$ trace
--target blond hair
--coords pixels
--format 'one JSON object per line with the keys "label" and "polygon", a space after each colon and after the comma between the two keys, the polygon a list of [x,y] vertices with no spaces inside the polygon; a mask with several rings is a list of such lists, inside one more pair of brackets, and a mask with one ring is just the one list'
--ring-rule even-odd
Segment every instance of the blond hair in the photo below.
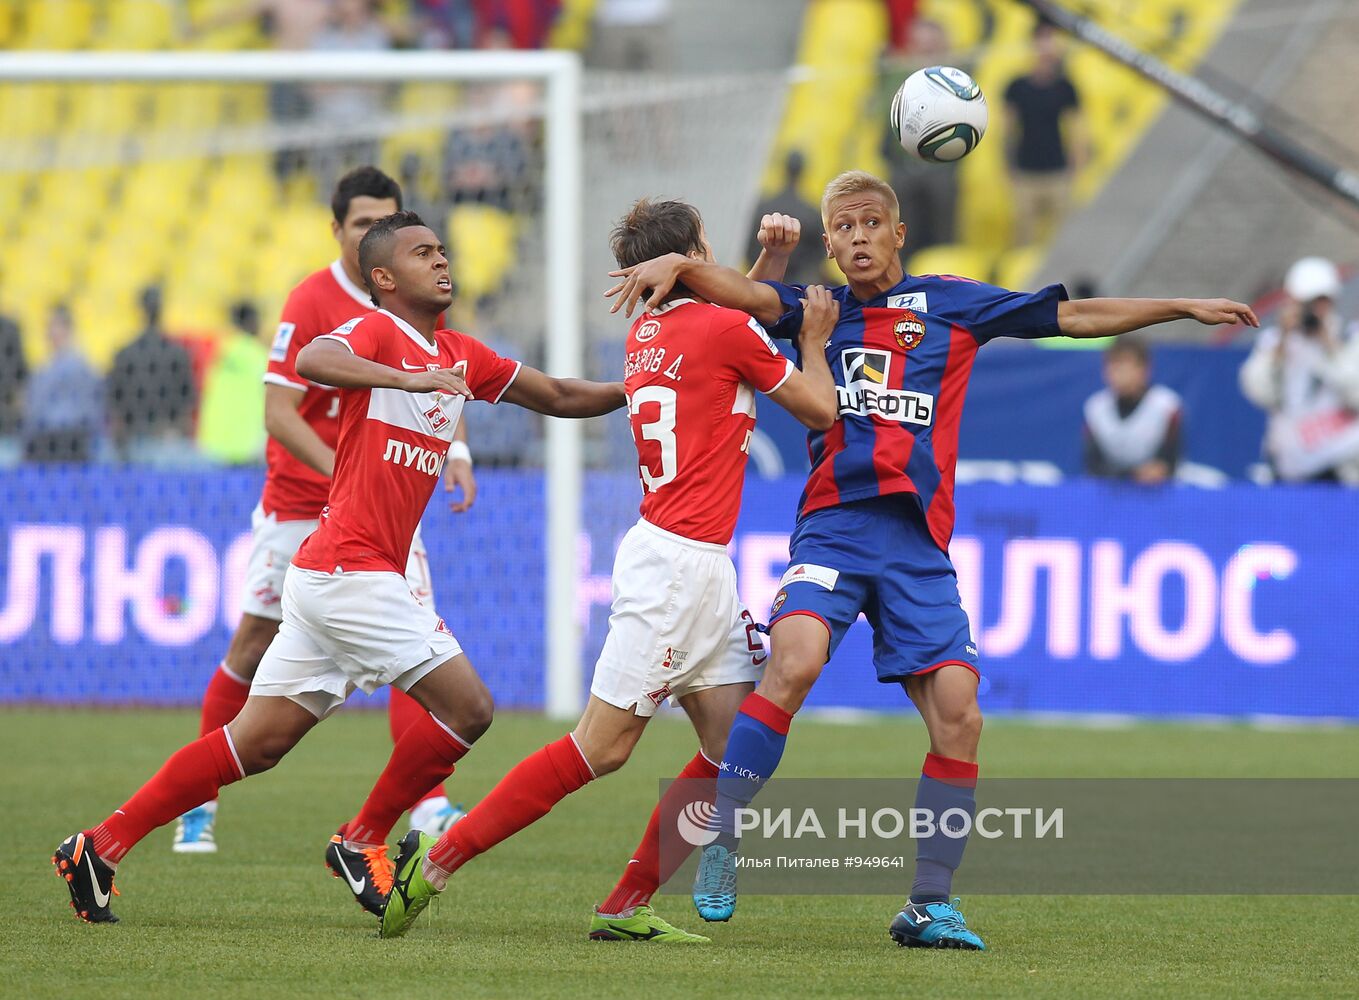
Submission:
{"label": "blond hair", "polygon": [[828,232],[831,205],[835,200],[849,195],[871,192],[880,195],[886,203],[894,217],[894,221],[900,221],[900,209],[898,199],[892,187],[886,182],[872,174],[861,170],[851,170],[840,174],[829,182],[825,189],[821,203],[822,220]]}

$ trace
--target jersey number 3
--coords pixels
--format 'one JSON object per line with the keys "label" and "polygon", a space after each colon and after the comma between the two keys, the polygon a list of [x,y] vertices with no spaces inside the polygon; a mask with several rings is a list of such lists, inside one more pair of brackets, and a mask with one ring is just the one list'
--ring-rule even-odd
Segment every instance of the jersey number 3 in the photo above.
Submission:
{"label": "jersey number 3", "polygon": [[677,474],[676,407],[677,395],[675,390],[665,386],[652,385],[642,387],[632,394],[629,409],[633,416],[640,417],[642,407],[648,403],[658,404],[658,413],[654,420],[633,425],[640,431],[642,440],[658,442],[660,451],[659,469],[654,472],[644,463],[639,462],[639,472],[645,492],[654,492],[674,480]]}

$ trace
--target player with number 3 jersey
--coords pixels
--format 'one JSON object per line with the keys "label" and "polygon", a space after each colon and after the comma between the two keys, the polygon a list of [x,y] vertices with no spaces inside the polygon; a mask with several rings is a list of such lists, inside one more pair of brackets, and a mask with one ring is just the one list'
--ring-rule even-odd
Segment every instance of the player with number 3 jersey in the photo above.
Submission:
{"label": "player with number 3 jersey", "polygon": [[[799,372],[748,313],[719,307],[677,287],[664,303],[637,319],[627,336],[624,379],[643,492],[640,520],[626,533],[615,559],[609,632],[596,666],[587,708],[575,730],[524,760],[437,842],[414,832],[404,842],[382,926],[383,936],[399,936],[460,866],[544,816],[562,798],[623,765],[660,704],[670,698],[688,714],[699,737],[700,749],[678,778],[706,780],[709,793],[735,712],[760,677],[766,654],[754,621],[738,595],[735,569],[726,550],[736,525],[757,393],[767,394],[812,429],[826,430],[834,419],[834,384],[820,347],[834,326],[837,308],[824,288],[806,289],[803,329],[805,368]],[[676,804],[662,799],[618,885],[597,909],[588,935],[594,940],[704,943],[709,939],[677,929],[655,914],[648,901],[684,858],[660,855],[660,816],[671,814]],[[621,267],[669,252],[709,261],[713,258],[698,211],[683,202],[640,200],[613,231],[612,250]],[[679,780],[667,796],[692,796],[696,782]]]}

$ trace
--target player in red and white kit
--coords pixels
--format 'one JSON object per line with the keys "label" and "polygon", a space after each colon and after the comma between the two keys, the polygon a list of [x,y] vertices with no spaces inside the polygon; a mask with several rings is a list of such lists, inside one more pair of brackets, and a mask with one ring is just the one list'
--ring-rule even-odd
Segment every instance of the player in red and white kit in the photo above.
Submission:
{"label": "player in red and white kit", "polygon": [[[315,338],[377,308],[359,278],[358,246],[373,221],[400,210],[402,198],[398,183],[374,166],[355,168],[339,180],[332,196],[332,231],[340,247],[339,259],[300,282],[287,299],[270,353],[265,382],[265,422],[269,437],[266,453],[266,478],[260,502],[252,515],[252,546],[242,597],[242,616],[227,653],[209,681],[201,709],[200,736],[226,725],[243,707],[262,655],[278,631],[282,615],[280,602],[285,571],[303,540],[315,530],[329,492],[339,423],[339,392],[299,376],[294,366],[298,352]],[[176,825],[173,850],[178,853],[215,852],[216,800],[189,811]],[[437,785],[411,811],[411,825],[438,834],[460,816]],[[476,494],[463,424],[451,451],[447,483],[462,489],[462,499],[453,504],[453,511],[467,510]],[[409,587],[423,602],[432,603],[432,588],[426,551],[417,526],[405,572]],[[388,706],[393,742],[424,711],[409,698],[394,690]],[[338,878],[344,873],[337,859],[327,858]]]}
{"label": "player in red and white kit", "polygon": [[[492,698],[444,621],[412,593],[403,577],[415,528],[435,488],[467,398],[512,403],[562,418],[596,416],[625,406],[624,386],[554,378],[501,357],[468,335],[435,327],[452,298],[447,259],[435,234],[414,214],[403,211],[375,222],[360,244],[360,266],[382,308],[315,340],[297,354],[297,373],[314,382],[340,387],[340,428],[329,500],[316,531],[302,545],[285,575],[282,626],[262,659],[246,704],[233,721],[176,752],[150,781],[103,822],[63,840],[53,858],[79,916],[92,923],[116,920],[108,908],[114,869],[130,848],[153,829],[216,795],[220,787],[273,766],[319,721],[337,709],[357,686],[370,693],[385,684],[407,691],[426,711],[404,732],[359,814],[344,826],[344,846],[352,852],[378,852],[399,816],[434,784],[442,780],[492,722]],[[381,911],[391,872],[377,867],[346,876],[356,897],[374,913]]]}
{"label": "player in red and white kit", "polygon": [[[560,799],[624,764],[660,703],[669,698],[690,715],[701,749],[679,774],[680,779],[715,779],[729,725],[760,676],[766,654],[755,623],[738,594],[735,568],[727,553],[739,513],[748,446],[755,423],[755,393],[766,393],[810,428],[827,429],[835,419],[835,388],[821,348],[839,313],[826,290],[812,287],[807,294],[808,323],[802,329],[806,370],[800,371],[776,349],[759,324],[746,313],[712,305],[678,289],[660,308],[637,319],[626,340],[625,382],[643,489],[640,521],[626,534],[615,559],[609,632],[594,673],[589,702],[575,730],[522,761],[477,805],[437,841],[414,830],[402,840],[396,875],[382,922],[382,936],[399,936],[461,865],[544,816]],[[703,943],[709,939],[676,928],[654,913],[648,900],[684,857],[667,858],[671,871],[661,871],[659,819],[671,803],[661,802],[619,884],[597,909],[589,934],[595,940]],[[683,202],[642,200],[614,229],[611,244],[621,267],[663,251],[713,260],[698,211]],[[694,783],[678,781],[675,794],[692,792]]]}

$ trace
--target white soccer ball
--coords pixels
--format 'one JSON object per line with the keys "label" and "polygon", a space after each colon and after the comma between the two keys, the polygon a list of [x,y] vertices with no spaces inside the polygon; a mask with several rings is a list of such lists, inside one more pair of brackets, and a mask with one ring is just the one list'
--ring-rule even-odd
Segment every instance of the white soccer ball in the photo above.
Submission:
{"label": "white soccer ball", "polygon": [[901,145],[910,154],[928,162],[944,163],[957,161],[974,149],[984,135],[989,120],[986,100],[979,87],[967,73],[954,67],[934,66],[916,71],[904,81],[894,97],[891,107],[891,123]]}

